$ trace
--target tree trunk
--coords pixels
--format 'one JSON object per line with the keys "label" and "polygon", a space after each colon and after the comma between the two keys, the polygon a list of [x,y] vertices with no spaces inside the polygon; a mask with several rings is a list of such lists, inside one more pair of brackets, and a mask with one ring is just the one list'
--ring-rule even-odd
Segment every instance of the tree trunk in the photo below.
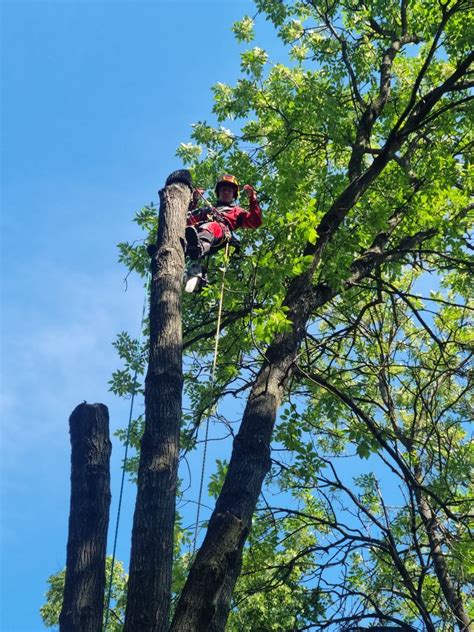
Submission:
{"label": "tree trunk", "polygon": [[428,539],[435,572],[440,586],[447,603],[455,618],[460,632],[472,632],[474,629],[474,622],[465,610],[461,596],[457,590],[450,575],[446,559],[441,546],[442,540],[441,531],[438,520],[424,494],[418,487],[415,492],[418,508]]}
{"label": "tree trunk", "polygon": [[178,603],[171,628],[172,632],[223,630],[228,613],[231,594],[240,571],[242,551],[265,476],[270,469],[270,441],[278,410],[310,309],[308,294],[309,280],[303,275],[293,282],[294,297],[299,296],[290,315],[293,322],[293,331],[278,338],[266,352],[266,361],[262,367],[251,391],[238,434],[235,439],[229,469],[210,521],[204,541],[196,557]]}
{"label": "tree trunk", "polygon": [[63,604],[59,620],[61,632],[100,632],[102,628],[104,602],[106,549],[110,501],[110,464],[111,444],[109,438],[109,417],[107,407],[102,404],[89,404],[83,403],[76,407],[69,419],[72,451],[71,458],[71,495],[65,583]]}
{"label": "tree trunk", "polygon": [[183,387],[181,309],[182,279],[185,265],[183,241],[186,215],[191,199],[191,179],[188,171],[179,171],[170,175],[164,189],[160,191],[160,206],[157,251],[152,260],[152,278],[150,304],[150,340],[149,363],[145,383],[145,427],[141,445],[137,497],[134,517],[127,605],[124,632],[160,632],[168,629],[171,592],[175,506]]}

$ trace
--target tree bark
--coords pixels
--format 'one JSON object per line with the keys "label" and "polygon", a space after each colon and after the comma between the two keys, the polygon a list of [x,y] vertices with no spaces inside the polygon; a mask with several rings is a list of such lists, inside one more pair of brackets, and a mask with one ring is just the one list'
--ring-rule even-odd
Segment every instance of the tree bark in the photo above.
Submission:
{"label": "tree bark", "polygon": [[419,488],[414,490],[418,508],[429,543],[431,554],[436,575],[440,586],[447,603],[455,618],[460,632],[472,632],[474,629],[474,622],[465,610],[461,595],[457,591],[454,583],[450,575],[446,559],[441,546],[442,538],[439,522],[430,505],[424,493]]}
{"label": "tree bark", "polygon": [[224,629],[231,594],[240,570],[242,552],[263,482],[270,467],[270,442],[276,416],[309,313],[308,287],[312,287],[309,280],[303,275],[293,282],[294,296],[300,296],[289,315],[294,325],[292,332],[279,337],[266,352],[266,360],[262,367],[251,391],[238,434],[235,439],[229,469],[209,524],[204,541],[193,564],[176,609],[171,628],[171,632],[202,631]]}
{"label": "tree bark", "polygon": [[182,409],[182,390],[183,386],[181,312],[182,279],[185,263],[183,241],[186,215],[191,199],[191,179],[188,171],[179,171],[170,175],[164,189],[160,191],[160,206],[157,251],[152,260],[152,278],[150,302],[150,340],[149,363],[145,383],[145,427],[141,445],[137,497],[134,517],[127,605],[124,632],[160,632],[168,629],[171,592],[173,541],[179,448],[179,437]]}
{"label": "tree bark", "polygon": [[111,443],[109,439],[109,417],[107,407],[102,404],[90,404],[84,403],[76,407],[69,419],[72,452],[71,457],[71,495],[65,585],[63,602],[59,620],[61,632],[100,632],[102,628],[104,602],[106,550],[110,503],[111,499],[110,486],[110,465]]}

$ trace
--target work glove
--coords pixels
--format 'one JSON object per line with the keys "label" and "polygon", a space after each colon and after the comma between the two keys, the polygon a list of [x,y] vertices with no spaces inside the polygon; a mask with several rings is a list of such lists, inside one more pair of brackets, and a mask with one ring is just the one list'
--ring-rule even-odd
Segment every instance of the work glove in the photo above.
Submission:
{"label": "work glove", "polygon": [[243,186],[243,189],[246,193],[248,195],[249,201],[257,201],[257,195],[255,190],[251,185],[247,184]]}
{"label": "work glove", "polygon": [[193,190],[193,193],[192,200],[189,207],[188,215],[194,210],[196,209],[202,199],[202,195],[204,194],[205,190],[206,189],[200,189],[198,188]]}

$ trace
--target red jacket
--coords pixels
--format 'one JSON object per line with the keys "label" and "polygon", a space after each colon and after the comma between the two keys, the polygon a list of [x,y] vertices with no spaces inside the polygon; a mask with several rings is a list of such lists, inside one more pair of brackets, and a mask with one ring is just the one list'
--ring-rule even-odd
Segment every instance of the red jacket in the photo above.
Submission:
{"label": "red jacket", "polygon": [[233,231],[239,228],[248,228],[255,229],[262,225],[262,215],[260,207],[256,199],[251,199],[249,203],[249,211],[237,205],[226,205],[218,202],[215,208],[217,212],[214,216],[211,208],[207,207],[200,208],[190,213],[187,220],[187,225],[193,225],[202,223],[208,221],[210,222],[215,221],[225,224],[229,229]]}

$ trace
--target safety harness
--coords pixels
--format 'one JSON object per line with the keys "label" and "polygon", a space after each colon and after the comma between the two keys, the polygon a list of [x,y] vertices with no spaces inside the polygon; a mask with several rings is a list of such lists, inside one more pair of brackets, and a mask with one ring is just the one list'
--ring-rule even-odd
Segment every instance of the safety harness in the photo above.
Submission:
{"label": "safety harness", "polygon": [[241,247],[241,243],[233,231],[228,220],[223,213],[228,210],[232,210],[233,206],[223,206],[218,209],[210,204],[203,194],[200,189],[195,189],[204,202],[205,203],[206,217],[195,225],[198,227],[210,221],[216,221],[223,226],[224,232],[223,238],[216,244],[213,244],[210,251],[210,254],[214,254],[228,244],[233,247],[236,253],[240,253]]}

